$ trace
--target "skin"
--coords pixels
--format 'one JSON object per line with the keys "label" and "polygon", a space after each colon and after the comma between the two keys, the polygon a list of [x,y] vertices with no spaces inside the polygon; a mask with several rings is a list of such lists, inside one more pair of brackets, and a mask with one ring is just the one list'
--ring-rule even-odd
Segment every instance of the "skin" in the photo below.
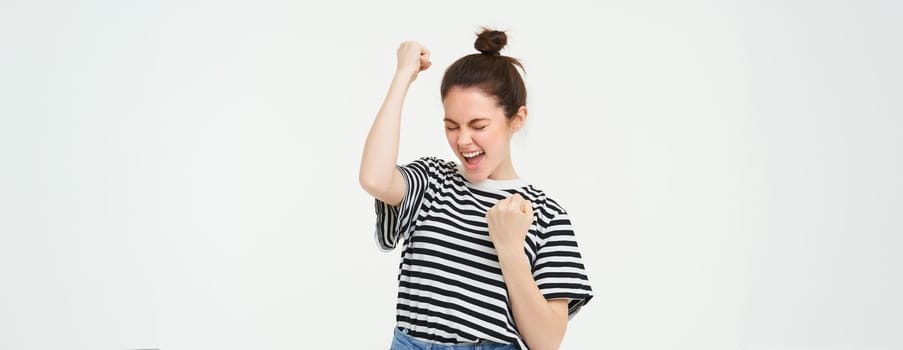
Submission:
{"label": "skin", "polygon": [[[567,324],[567,299],[546,300],[537,286],[524,251],[524,241],[533,219],[532,204],[516,193],[496,203],[486,214],[490,238],[494,244],[508,292],[515,321],[524,340],[531,349],[558,349],[565,333]],[[510,139],[522,126],[527,116],[526,106],[521,106],[512,118],[507,118],[497,99],[476,88],[453,87],[444,98],[446,138],[461,163],[465,162],[463,152],[482,150],[486,154],[477,169],[465,169],[465,177],[472,182],[479,182],[486,179],[501,180],[518,178],[510,157]],[[396,167],[399,138],[401,109],[407,90],[418,74],[431,66],[429,51],[419,43],[408,41],[401,43],[397,51],[398,65],[384,102],[375,119],[365,144],[359,176],[360,185],[374,197],[391,205],[400,205],[405,189],[404,181]]]}
{"label": "skin", "polygon": [[505,117],[503,108],[499,106],[495,97],[485,94],[481,89],[474,87],[452,87],[443,101],[445,112],[445,131],[448,143],[462,164],[466,163],[464,152],[483,151],[484,155],[478,169],[464,169],[464,176],[472,182],[480,182],[487,178],[495,180],[514,179],[518,177],[513,167],[510,155],[510,140],[514,133],[521,128],[527,115],[526,107],[520,107],[517,113],[510,119]]}

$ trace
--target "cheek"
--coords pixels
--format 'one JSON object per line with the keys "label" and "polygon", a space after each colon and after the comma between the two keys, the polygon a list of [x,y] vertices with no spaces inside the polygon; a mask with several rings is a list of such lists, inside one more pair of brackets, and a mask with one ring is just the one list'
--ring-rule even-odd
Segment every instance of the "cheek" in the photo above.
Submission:
{"label": "cheek", "polygon": [[496,151],[503,147],[506,140],[504,132],[498,130],[494,130],[489,132],[480,133],[480,135],[474,137],[475,142],[476,142],[485,148],[496,150]]}
{"label": "cheek", "polygon": [[452,132],[450,132],[446,130],[445,132],[449,145],[453,145],[456,144],[457,140],[457,136]]}

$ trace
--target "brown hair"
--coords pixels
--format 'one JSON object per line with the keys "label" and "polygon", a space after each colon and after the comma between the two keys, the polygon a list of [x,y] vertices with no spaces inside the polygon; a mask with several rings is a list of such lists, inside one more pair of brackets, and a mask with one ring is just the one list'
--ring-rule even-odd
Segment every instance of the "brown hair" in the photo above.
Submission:
{"label": "brown hair", "polygon": [[507,56],[503,56],[499,52],[507,44],[507,37],[504,32],[490,29],[484,27],[482,32],[478,33],[474,46],[480,53],[471,54],[460,58],[447,68],[443,77],[440,90],[443,101],[452,87],[477,87],[487,94],[496,98],[499,106],[503,107],[506,118],[512,118],[520,107],[526,105],[526,88],[517,67],[524,69],[521,63],[517,59]]}

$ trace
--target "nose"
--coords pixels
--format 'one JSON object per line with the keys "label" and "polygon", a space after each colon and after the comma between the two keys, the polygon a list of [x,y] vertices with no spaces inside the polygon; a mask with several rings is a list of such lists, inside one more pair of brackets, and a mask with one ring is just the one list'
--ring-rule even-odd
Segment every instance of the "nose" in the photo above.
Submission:
{"label": "nose", "polygon": [[457,143],[459,147],[465,147],[470,145],[472,141],[468,131],[463,130],[463,127],[458,133]]}

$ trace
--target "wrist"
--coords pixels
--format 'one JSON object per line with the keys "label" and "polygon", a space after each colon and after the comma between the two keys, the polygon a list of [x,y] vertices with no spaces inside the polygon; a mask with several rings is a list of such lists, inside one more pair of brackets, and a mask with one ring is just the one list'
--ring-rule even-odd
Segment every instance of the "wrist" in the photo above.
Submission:
{"label": "wrist", "polygon": [[501,245],[496,248],[496,252],[500,262],[503,260],[513,260],[522,259],[526,256],[522,245],[511,245],[505,246]]}
{"label": "wrist", "polygon": [[517,271],[525,271],[529,272],[530,268],[526,253],[524,252],[523,247],[502,249],[501,250],[497,249],[497,253],[499,261],[499,266],[506,278],[512,276],[512,274],[516,275],[521,273]]}
{"label": "wrist", "polygon": [[404,68],[398,68],[395,73],[395,79],[402,81],[409,84],[413,82],[417,72],[413,70]]}

